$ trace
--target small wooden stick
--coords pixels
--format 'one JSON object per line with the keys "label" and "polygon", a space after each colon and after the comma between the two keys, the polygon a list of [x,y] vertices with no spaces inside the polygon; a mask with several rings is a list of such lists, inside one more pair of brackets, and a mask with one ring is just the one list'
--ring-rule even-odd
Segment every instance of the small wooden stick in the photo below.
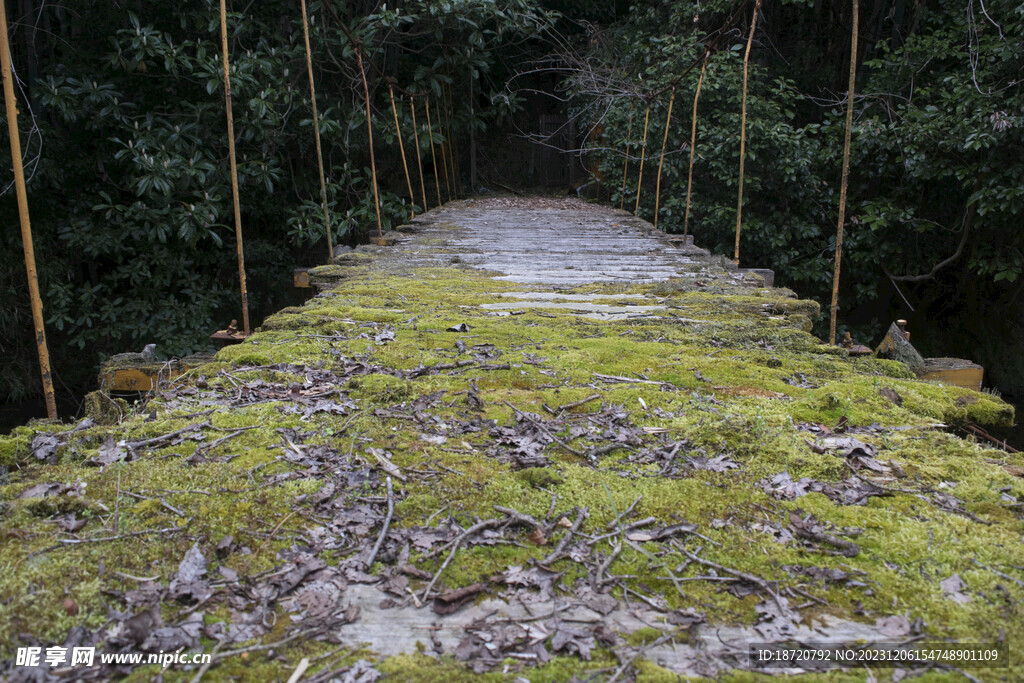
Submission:
{"label": "small wooden stick", "polygon": [[386,536],[393,516],[394,508],[394,503],[392,483],[392,479],[389,475],[386,479],[388,502],[388,511],[380,534],[369,558],[366,563],[367,568],[371,567],[379,551]]}
{"label": "small wooden stick", "polygon": [[587,518],[589,509],[585,508],[577,508],[577,515],[572,527],[568,529],[554,550],[549,555],[539,562],[540,565],[547,565],[561,558],[572,537],[578,532],[583,520]]}
{"label": "small wooden stick", "polygon": [[450,563],[462,542],[477,532],[500,525],[507,520],[494,518],[473,525],[452,542],[451,549],[449,554],[422,594],[421,600],[425,603],[429,596],[432,589],[443,572]]}

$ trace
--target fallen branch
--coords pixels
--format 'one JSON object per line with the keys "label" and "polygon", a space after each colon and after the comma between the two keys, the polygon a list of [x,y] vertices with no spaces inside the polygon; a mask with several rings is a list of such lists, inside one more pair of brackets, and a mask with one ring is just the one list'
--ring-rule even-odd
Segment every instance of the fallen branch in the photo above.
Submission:
{"label": "fallen branch", "polygon": [[603,381],[611,383],[636,383],[656,385],[664,385],[669,383],[658,381],[648,380],[644,379],[594,373],[593,376]]}
{"label": "fallen branch", "polygon": [[704,559],[689,551],[683,547],[676,545],[675,547],[693,561],[716,570],[721,571],[749,582],[757,586],[770,595],[781,611],[785,613],[789,611],[787,607],[783,604],[776,592],[772,590],[768,582],[756,576]]}
{"label": "fallen branch", "polygon": [[212,428],[212,424],[208,421],[200,424],[193,424],[166,434],[148,439],[137,441],[128,442],[124,445],[131,449],[147,448],[172,439],[183,434],[207,428]]}
{"label": "fallen branch", "polygon": [[601,394],[593,394],[581,400],[559,406],[556,409],[560,412],[581,406],[596,399],[601,398]]}
{"label": "fallen branch", "polygon": [[29,559],[55,549],[69,545],[113,541],[133,537],[151,534],[174,533],[184,530],[188,525],[191,520],[191,517],[180,526],[169,527],[158,529],[148,529],[105,537],[81,539],[59,539],[57,544],[34,552],[28,555],[25,559]]}
{"label": "fallen branch", "polygon": [[627,669],[631,666],[634,661],[648,650],[665,642],[673,636],[670,632],[662,635],[658,638],[649,644],[645,645],[639,649],[627,660],[620,665],[608,680],[607,683],[613,683],[619,679]]}
{"label": "fallen branch", "polygon": [[506,515],[524,524],[537,528],[543,528],[543,525],[537,520],[531,516],[513,509],[495,505],[494,508],[496,511]]}
{"label": "fallen branch", "polygon": [[459,547],[466,539],[482,530],[499,526],[507,521],[503,519],[494,518],[477,523],[465,531],[451,543],[451,550],[449,554],[433,577],[420,598],[423,604],[426,604],[431,591],[443,572],[453,559]]}
{"label": "fallen branch", "polygon": [[223,443],[239,435],[251,428],[243,428],[232,432],[209,443],[200,445],[193,454],[193,457],[204,454]]}
{"label": "fallen branch", "polygon": [[548,556],[539,562],[540,565],[547,565],[561,558],[564,554],[565,549],[573,536],[579,529],[583,521],[588,515],[588,508],[577,508],[577,515],[572,527],[569,528],[556,547]]}
{"label": "fallen branch", "polygon": [[553,441],[567,451],[581,458],[587,457],[583,453],[573,448],[550,432],[544,425],[538,422],[528,415],[511,404],[507,400],[502,402],[514,411],[519,416],[527,420]]}
{"label": "fallen branch", "polygon": [[379,551],[386,536],[393,516],[394,508],[394,504],[392,480],[389,475],[386,480],[388,503],[388,511],[380,534],[373,549],[369,558],[366,563],[367,568],[371,567]]}

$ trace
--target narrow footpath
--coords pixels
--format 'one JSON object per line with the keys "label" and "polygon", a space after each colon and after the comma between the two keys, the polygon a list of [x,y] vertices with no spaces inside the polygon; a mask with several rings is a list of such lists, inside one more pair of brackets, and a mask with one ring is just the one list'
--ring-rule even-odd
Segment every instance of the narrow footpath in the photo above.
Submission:
{"label": "narrow footpath", "polygon": [[[771,271],[742,270],[625,212],[574,199],[493,197],[449,203],[398,228],[393,246],[364,246],[310,272],[320,292],[304,306],[280,310],[246,341],[175,381],[134,411],[102,410],[74,425],[26,425],[0,441],[0,678],[13,681],[153,679],[157,664],[17,665],[16,649],[94,646],[101,652],[212,652],[209,664],[174,663],[162,680],[371,681],[675,681],[680,676],[727,677],[746,671],[805,674],[808,680],[865,680],[865,668],[824,671],[805,664],[764,669],[749,654],[773,644],[982,643],[1019,653],[1024,637],[1024,458],[963,438],[956,426],[1011,424],[1014,411],[992,395],[917,380],[900,362],[850,356],[810,335],[820,307],[770,283]],[[1007,668],[986,670],[951,661],[871,668],[880,680],[923,671],[926,679],[1024,680],[1020,656]]]}

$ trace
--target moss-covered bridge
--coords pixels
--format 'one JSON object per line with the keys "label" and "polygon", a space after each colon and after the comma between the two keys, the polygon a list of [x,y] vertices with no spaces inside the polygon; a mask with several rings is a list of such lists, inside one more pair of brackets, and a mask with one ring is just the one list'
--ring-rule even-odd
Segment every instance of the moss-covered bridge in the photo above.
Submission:
{"label": "moss-covered bridge", "polygon": [[[756,642],[988,641],[1019,652],[1024,632],[1024,459],[959,436],[957,425],[1010,423],[1013,410],[989,395],[914,379],[904,365],[826,346],[808,332],[819,307],[685,243],[673,242],[633,216],[578,201],[491,199],[452,203],[402,228],[394,247],[363,247],[311,272],[322,291],[305,305],[273,315],[247,342],[226,348],[126,415],[107,410],[74,425],[34,424],[0,440],[0,678],[31,680],[125,677],[151,681],[160,666],[46,664],[48,648],[96,645],[100,652],[213,652],[209,665],[171,665],[162,680],[531,680],[677,680],[677,676],[756,678],[746,648]],[[1024,661],[1007,669],[977,669],[940,661],[923,672],[929,680],[1022,680]],[[865,680],[866,669],[806,673],[810,679]],[[18,666],[18,647],[42,648],[38,667]]]}

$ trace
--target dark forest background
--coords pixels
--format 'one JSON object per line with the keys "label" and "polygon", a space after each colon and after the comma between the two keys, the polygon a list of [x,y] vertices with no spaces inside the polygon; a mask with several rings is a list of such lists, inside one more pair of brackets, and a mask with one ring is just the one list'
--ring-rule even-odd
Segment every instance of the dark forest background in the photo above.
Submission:
{"label": "dark forest background", "polygon": [[[335,240],[355,244],[375,225],[363,96],[355,49],[366,55],[385,223],[394,226],[407,215],[409,204],[388,94],[388,78],[395,84],[404,143],[412,155],[410,92],[451,100],[450,137],[466,191],[499,190],[499,183],[591,193],[618,206],[627,138],[637,156],[638,118],[649,103],[648,159],[660,153],[670,89],[677,88],[662,184],[660,228],[683,230],[692,104],[701,60],[710,51],[699,111],[691,225],[697,243],[731,255],[736,206],[743,49],[754,2],[453,0],[402,2],[314,0],[308,8]],[[163,358],[208,348],[208,334],[239,317],[217,5],[209,0],[182,3],[19,0],[8,5],[30,205],[58,399],[69,414],[105,356],[155,342]],[[1024,229],[1024,6],[1012,0],[861,1],[857,83],[839,328],[873,345],[894,317],[909,318],[915,342],[926,355],[959,355],[985,364],[991,384],[1010,394],[1024,395]],[[852,13],[851,0],[765,0],[750,56],[743,264],[774,268],[779,283],[826,303],[831,289]],[[292,301],[291,268],[321,262],[326,251],[298,0],[229,3],[232,87],[253,322]],[[0,403],[30,402],[40,391],[11,172],[3,163],[0,173],[0,362]],[[640,215],[653,219],[655,163],[647,163]],[[426,124],[421,104],[417,117],[428,189],[432,180]],[[632,161],[625,203],[635,202],[637,160]],[[564,177],[543,167],[564,163]]]}

